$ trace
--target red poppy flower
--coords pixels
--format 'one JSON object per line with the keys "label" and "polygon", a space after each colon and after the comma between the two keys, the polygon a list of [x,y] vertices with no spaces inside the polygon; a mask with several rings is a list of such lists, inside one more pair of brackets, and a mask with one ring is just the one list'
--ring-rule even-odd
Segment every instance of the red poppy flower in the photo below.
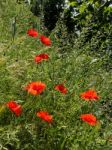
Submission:
{"label": "red poppy flower", "polygon": [[28,35],[33,37],[37,37],[38,36],[38,32],[34,29],[29,29],[27,32]]}
{"label": "red poppy flower", "polygon": [[51,123],[53,120],[52,114],[51,116],[48,112],[42,111],[38,112],[37,111],[37,116],[43,120],[49,123]]}
{"label": "red poppy flower", "polygon": [[99,98],[99,97],[96,92],[97,91],[91,90],[89,90],[80,94],[81,98],[88,101],[91,100],[98,100]]}
{"label": "red poppy flower", "polygon": [[25,88],[28,92],[29,93],[33,95],[37,95],[41,94],[46,87],[46,85],[40,81],[38,82],[39,81],[35,82],[32,82],[28,84]]}
{"label": "red poppy flower", "polygon": [[62,84],[57,85],[55,86],[55,90],[59,91],[64,94],[68,93],[67,92],[67,88]]}
{"label": "red poppy flower", "polygon": [[51,40],[47,37],[43,35],[41,35],[40,38],[41,41],[44,45],[49,46],[51,45]]}
{"label": "red poppy flower", "polygon": [[36,55],[35,58],[35,62],[38,63],[39,63],[43,60],[48,60],[49,58],[48,54],[43,53],[43,54]]}
{"label": "red poppy flower", "polygon": [[82,114],[80,117],[83,121],[88,123],[89,125],[94,126],[97,124],[97,120],[95,116],[91,114]]}
{"label": "red poppy flower", "polygon": [[22,108],[21,105],[18,104],[14,101],[10,101],[6,103],[6,106],[14,113],[15,113],[16,116],[20,116],[22,112]]}

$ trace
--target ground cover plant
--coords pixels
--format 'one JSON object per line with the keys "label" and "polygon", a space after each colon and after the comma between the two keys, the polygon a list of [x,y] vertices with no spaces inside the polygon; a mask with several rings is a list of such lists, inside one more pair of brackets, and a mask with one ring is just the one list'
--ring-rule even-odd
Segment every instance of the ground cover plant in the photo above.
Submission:
{"label": "ground cover plant", "polygon": [[[62,48],[60,40],[64,40],[63,36],[60,38],[55,35],[59,27],[59,23],[50,35],[49,37],[44,34],[46,29],[41,26],[39,17],[34,16],[32,12],[30,11],[31,7],[28,3],[17,2],[13,0],[1,1],[0,3],[0,13],[1,15],[0,19],[1,23],[0,30],[1,35],[0,42],[0,150],[44,150],[42,149],[50,150],[98,150],[103,149],[108,150],[112,150],[112,135],[111,131],[112,125],[112,112],[111,108],[112,106],[111,102],[112,96],[112,77],[111,70],[108,71],[103,67],[104,63],[104,59],[100,59],[95,53],[89,53],[91,45],[89,45],[89,42],[82,45],[81,44],[85,29],[82,33],[76,40],[70,39],[75,42],[71,46],[69,42],[67,46],[62,44]],[[63,27],[63,35],[67,38],[65,32]]]}

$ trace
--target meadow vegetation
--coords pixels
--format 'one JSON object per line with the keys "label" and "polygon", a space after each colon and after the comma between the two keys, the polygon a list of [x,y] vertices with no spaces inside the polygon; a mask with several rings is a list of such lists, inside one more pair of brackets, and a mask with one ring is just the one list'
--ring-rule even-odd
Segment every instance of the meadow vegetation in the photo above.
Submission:
{"label": "meadow vegetation", "polygon": [[[94,30],[92,30],[92,36],[91,41],[85,40],[89,32],[85,26],[81,31],[80,37],[69,35],[66,26],[59,20],[54,28],[49,35],[49,39],[51,39],[51,45],[49,46],[45,45],[40,41],[39,36],[48,32],[47,29],[42,26],[40,18],[35,16],[31,11],[31,6],[26,3],[21,2],[21,4],[17,3],[16,0],[6,0],[8,1],[0,0],[0,23],[1,21],[0,30],[0,150],[75,150],[111,150],[112,148],[112,87],[111,56],[111,48],[110,46],[109,54],[104,52],[105,46],[111,43],[111,37],[112,29],[111,25],[100,28],[99,33],[98,31],[93,34]],[[44,91],[37,95],[33,95],[24,88],[29,84],[38,81],[45,83],[46,87]],[[13,100],[23,107],[20,116],[16,116],[6,105],[8,102]],[[95,90],[98,96],[95,100],[83,100],[80,94],[90,89]],[[83,114],[93,114],[97,119],[97,123],[91,125],[84,121],[79,117]],[[51,122],[43,120],[36,115],[36,113],[41,111],[49,112],[52,116],[52,120]],[[49,54],[49,59],[38,63],[35,62],[35,56],[44,53]],[[27,34],[27,31],[34,27],[38,32],[38,37],[32,37]],[[61,92],[57,90],[55,86],[63,83],[67,91]],[[104,43],[102,39],[103,34],[105,38],[108,34],[108,38]],[[60,31],[61,35],[56,35]]]}

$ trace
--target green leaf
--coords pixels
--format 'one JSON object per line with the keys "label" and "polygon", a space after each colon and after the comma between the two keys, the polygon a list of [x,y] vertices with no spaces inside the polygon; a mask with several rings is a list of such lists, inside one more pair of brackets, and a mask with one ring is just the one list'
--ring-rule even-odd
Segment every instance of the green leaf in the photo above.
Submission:
{"label": "green leaf", "polygon": [[85,9],[86,11],[87,5],[88,4],[84,3],[80,6],[79,11],[81,14],[84,13]]}
{"label": "green leaf", "polygon": [[76,2],[69,2],[68,4],[73,7],[77,6],[79,4]]}

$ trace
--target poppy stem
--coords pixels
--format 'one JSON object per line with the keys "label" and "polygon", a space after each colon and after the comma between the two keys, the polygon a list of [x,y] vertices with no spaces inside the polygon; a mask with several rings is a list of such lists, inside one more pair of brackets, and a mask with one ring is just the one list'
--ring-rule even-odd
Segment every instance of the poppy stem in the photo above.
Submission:
{"label": "poppy stem", "polygon": [[55,95],[54,91],[55,81],[55,53],[53,53],[52,60],[52,78],[53,90],[53,95],[52,96],[54,104],[55,104]]}

